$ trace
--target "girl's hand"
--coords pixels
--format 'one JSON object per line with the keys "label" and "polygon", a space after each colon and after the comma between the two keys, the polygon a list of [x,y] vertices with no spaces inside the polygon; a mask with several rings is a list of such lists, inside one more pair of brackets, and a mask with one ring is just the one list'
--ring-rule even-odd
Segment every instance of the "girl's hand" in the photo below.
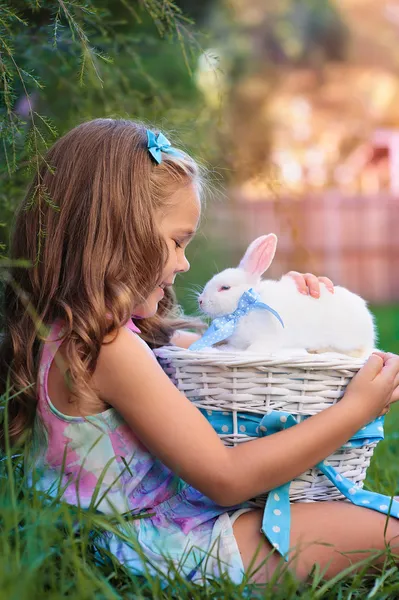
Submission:
{"label": "girl's hand", "polygon": [[172,344],[182,348],[188,349],[191,344],[201,338],[200,334],[194,333],[188,331],[180,330],[175,331],[175,332],[170,340]]}
{"label": "girl's hand", "polygon": [[325,277],[318,277],[310,273],[303,274],[295,271],[291,271],[286,274],[293,278],[296,284],[299,291],[305,295],[310,295],[316,298],[320,297],[320,282],[324,283],[326,287],[329,292],[334,293],[334,286],[332,282],[329,278]]}
{"label": "girl's hand", "polygon": [[[399,401],[399,383],[398,381],[398,385],[395,389],[391,397],[390,403],[384,407],[379,416],[381,416],[385,415],[389,412],[392,403]],[[379,356],[384,360],[386,353],[378,351],[376,351],[373,353]]]}
{"label": "girl's hand", "polygon": [[368,360],[348,385],[347,390],[342,400],[357,402],[357,410],[362,411],[369,411],[369,418],[373,419],[388,412],[390,405],[395,402],[399,401],[399,356],[391,353],[376,352],[371,355]]}

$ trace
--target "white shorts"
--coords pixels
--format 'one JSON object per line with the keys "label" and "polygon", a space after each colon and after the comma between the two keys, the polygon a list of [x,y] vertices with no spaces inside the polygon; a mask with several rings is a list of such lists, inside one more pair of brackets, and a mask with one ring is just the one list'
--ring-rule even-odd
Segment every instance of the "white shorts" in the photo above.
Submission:
{"label": "white shorts", "polygon": [[192,578],[192,582],[197,584],[204,585],[207,579],[219,579],[221,574],[227,575],[234,583],[238,584],[242,582],[245,571],[238,545],[233,530],[233,524],[241,515],[254,509],[250,508],[243,508],[230,513],[227,512],[218,517],[213,529],[211,544],[211,548]]}

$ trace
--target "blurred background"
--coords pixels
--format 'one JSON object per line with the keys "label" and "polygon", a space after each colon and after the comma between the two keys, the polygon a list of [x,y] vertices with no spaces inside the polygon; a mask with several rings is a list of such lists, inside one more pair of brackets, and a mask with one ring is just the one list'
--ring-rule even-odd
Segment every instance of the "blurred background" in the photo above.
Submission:
{"label": "blurred background", "polygon": [[100,116],[139,118],[159,127],[176,143],[191,152],[208,170],[208,195],[200,234],[187,251],[193,269],[179,280],[177,294],[187,312],[196,313],[195,291],[217,271],[236,264],[250,241],[259,235],[274,231],[279,237],[278,251],[269,276],[276,279],[289,270],[310,271],[350,288],[368,300],[377,319],[381,348],[399,352],[399,81],[399,1],[365,0],[157,0],[29,1],[16,0],[0,7],[2,25],[0,32],[1,113],[0,238],[5,253],[13,214],[39,157],[56,138],[81,121]]}

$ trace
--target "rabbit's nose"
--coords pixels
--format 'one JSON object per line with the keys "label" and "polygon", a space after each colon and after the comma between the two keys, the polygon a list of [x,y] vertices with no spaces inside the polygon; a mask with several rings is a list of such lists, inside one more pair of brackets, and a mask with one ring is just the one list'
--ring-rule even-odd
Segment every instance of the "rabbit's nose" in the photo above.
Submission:
{"label": "rabbit's nose", "polygon": [[199,296],[198,303],[199,301],[199,306],[202,306],[203,302],[203,299],[200,297]]}

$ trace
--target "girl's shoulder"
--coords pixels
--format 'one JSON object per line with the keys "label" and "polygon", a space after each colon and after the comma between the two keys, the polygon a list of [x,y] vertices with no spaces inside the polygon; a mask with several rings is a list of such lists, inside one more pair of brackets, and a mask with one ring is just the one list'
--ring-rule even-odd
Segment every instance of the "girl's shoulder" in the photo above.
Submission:
{"label": "girl's shoulder", "polygon": [[101,347],[93,377],[94,386],[98,391],[101,398],[108,402],[108,391],[110,382],[113,382],[112,386],[115,390],[122,382],[128,380],[134,385],[138,375],[142,373],[144,369],[148,372],[152,373],[161,369],[154,354],[147,344],[138,336],[133,328],[123,327],[116,332],[109,334]]}
{"label": "girl's shoulder", "polygon": [[117,331],[111,332],[105,339],[100,350],[95,373],[99,369],[106,368],[108,364],[112,364],[113,367],[117,366],[118,359],[127,358],[132,365],[138,360],[143,357],[150,357],[154,362],[154,364],[158,364],[152,351],[146,343],[137,334],[139,330],[124,326]]}

